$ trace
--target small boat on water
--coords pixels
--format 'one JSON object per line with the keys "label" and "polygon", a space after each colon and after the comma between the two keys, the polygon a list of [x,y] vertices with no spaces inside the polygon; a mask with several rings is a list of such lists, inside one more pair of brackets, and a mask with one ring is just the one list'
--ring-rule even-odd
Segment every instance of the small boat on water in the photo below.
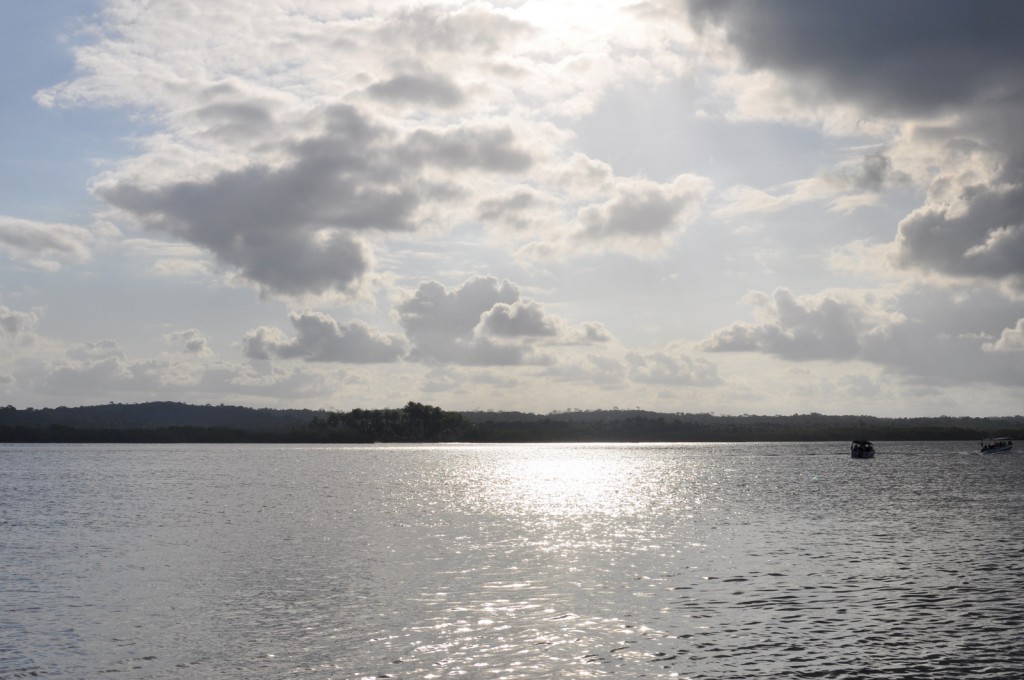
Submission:
{"label": "small boat on water", "polygon": [[851,444],[851,458],[873,458],[875,454],[875,450],[872,442],[865,440],[854,440]]}
{"label": "small boat on water", "polygon": [[980,453],[984,454],[1005,452],[1012,449],[1013,443],[1009,437],[994,437],[983,440],[981,443]]}

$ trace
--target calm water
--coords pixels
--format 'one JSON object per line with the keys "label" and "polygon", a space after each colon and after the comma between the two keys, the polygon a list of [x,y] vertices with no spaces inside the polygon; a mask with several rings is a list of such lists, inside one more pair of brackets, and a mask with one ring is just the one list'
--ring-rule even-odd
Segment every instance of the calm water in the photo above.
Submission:
{"label": "calm water", "polygon": [[881,443],[876,460],[850,460],[846,442],[827,444],[559,445],[408,447],[214,446],[0,446],[0,677],[235,678],[591,678],[1024,678],[1024,455],[971,456],[976,442]]}

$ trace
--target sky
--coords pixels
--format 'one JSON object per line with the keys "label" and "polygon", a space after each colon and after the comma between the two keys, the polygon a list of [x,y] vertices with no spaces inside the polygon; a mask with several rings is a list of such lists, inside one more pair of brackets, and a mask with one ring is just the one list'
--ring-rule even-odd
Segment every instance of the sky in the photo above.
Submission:
{"label": "sky", "polygon": [[418,2],[314,0],[0,0],[0,366],[0,403],[26,408],[155,401],[342,410],[401,406],[412,399],[453,410],[565,411],[612,408],[727,414],[861,414],[893,417],[1014,415],[1024,412],[1024,46],[1024,2],[992,1],[643,0]]}

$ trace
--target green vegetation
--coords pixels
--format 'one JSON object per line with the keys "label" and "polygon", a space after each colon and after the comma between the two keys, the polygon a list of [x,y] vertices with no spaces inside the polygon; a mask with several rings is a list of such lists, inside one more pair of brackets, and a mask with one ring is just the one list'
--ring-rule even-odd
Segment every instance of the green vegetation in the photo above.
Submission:
{"label": "green vegetation", "polygon": [[461,413],[444,411],[438,407],[409,402],[403,409],[381,409],[373,410],[355,409],[346,413],[331,413],[325,417],[315,417],[310,423],[310,430],[322,432],[329,441],[350,442],[429,442],[464,441],[472,437],[473,427]]}
{"label": "green vegetation", "polygon": [[768,441],[848,441],[859,437],[875,440],[977,440],[993,434],[1024,440],[1024,416],[980,418],[942,416],[931,418],[882,418],[867,416],[829,416],[815,413],[784,416],[722,416],[706,413],[660,413],[638,410],[570,411],[543,415],[514,412],[453,412],[412,401],[397,409],[355,409],[347,412],[259,409],[221,405],[189,405],[171,402],[153,402],[142,404],[114,404],[85,407],[19,410],[12,406],[0,408],[0,442],[253,443],[361,443],[384,442],[579,442]]}

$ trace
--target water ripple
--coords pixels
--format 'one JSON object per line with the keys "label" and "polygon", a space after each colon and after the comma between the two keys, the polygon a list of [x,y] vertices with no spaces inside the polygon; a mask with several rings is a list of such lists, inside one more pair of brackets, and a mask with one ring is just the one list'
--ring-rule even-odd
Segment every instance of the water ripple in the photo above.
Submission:
{"label": "water ripple", "polygon": [[1017,457],[963,456],[961,443],[883,444],[873,461],[850,461],[837,445],[805,444],[487,447],[0,447],[0,680],[35,677],[404,678],[852,678],[1024,678],[1024,646],[1018,643],[1024,611],[1024,466]]}

